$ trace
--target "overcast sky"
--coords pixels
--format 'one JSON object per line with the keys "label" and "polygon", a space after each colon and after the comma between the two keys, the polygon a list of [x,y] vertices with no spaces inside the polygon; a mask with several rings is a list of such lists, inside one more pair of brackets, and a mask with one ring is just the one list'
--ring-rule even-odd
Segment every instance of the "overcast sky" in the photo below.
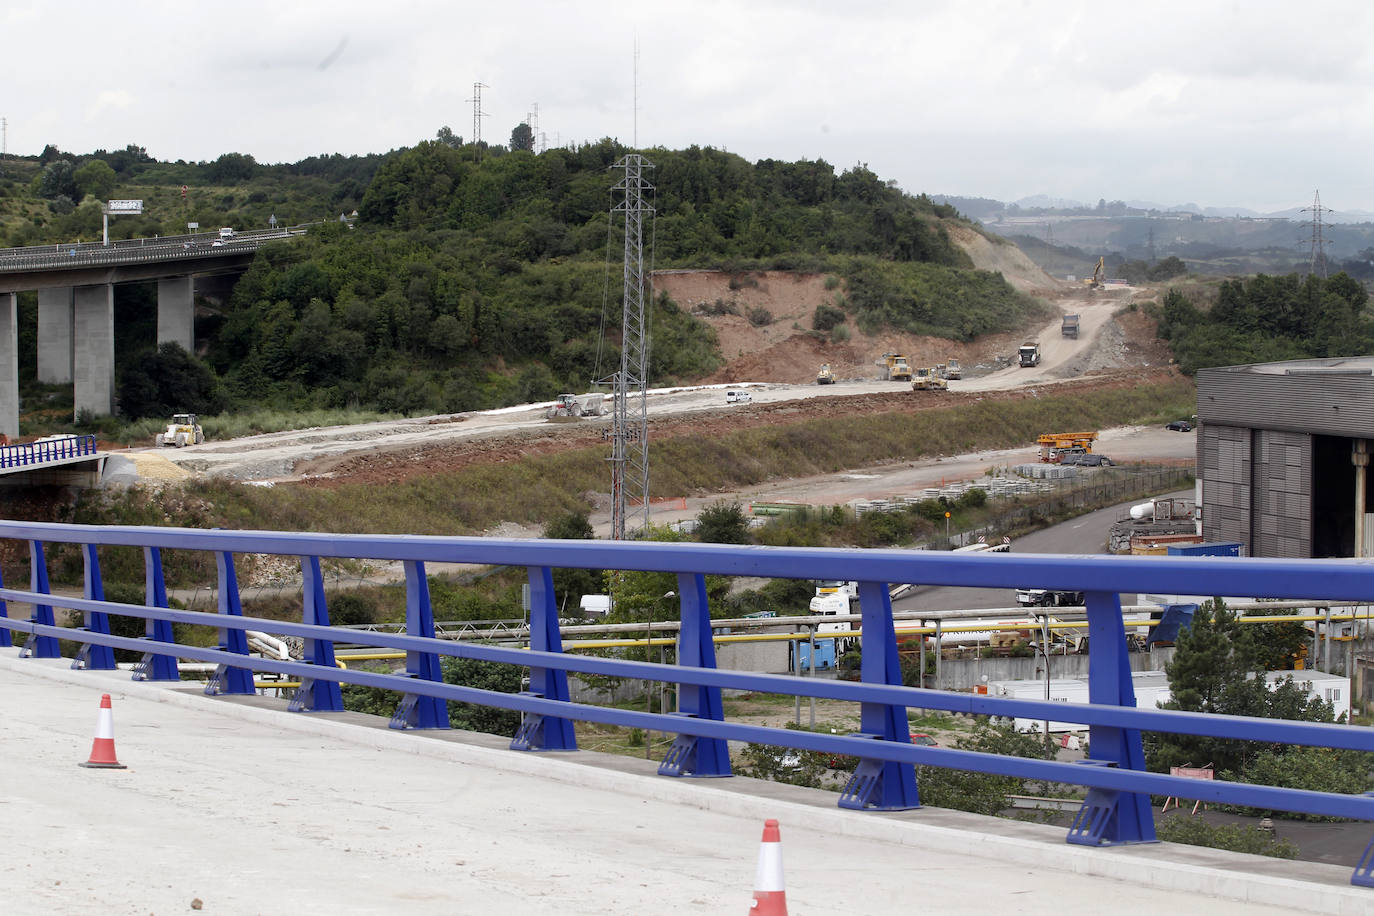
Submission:
{"label": "overcast sky", "polygon": [[[433,137],[441,125],[472,138],[474,82],[482,82],[482,139],[501,144],[538,103],[538,128],[551,147],[611,137],[643,147],[715,146],[750,159],[824,159],[840,170],[861,162],[907,191],[1016,199],[1037,193],[1095,203],[1100,198],[1273,210],[1310,204],[1317,188],[1327,208],[1374,210],[1374,3],[1157,1],[1149,4],[967,0],[911,0],[598,2],[275,0],[68,2],[7,1],[0,10],[0,117],[7,118],[7,152],[34,156],[48,143],[75,154],[139,144],[158,160],[208,160],[233,150],[273,164],[317,154],[382,152]],[[635,41],[638,45],[638,118],[635,107]]]}

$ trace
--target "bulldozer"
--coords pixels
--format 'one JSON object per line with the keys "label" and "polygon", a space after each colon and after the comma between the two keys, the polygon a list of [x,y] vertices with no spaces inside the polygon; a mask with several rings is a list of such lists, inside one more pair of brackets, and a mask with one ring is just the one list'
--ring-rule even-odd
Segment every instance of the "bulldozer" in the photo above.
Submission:
{"label": "bulldozer", "polygon": [[196,414],[185,413],[174,415],[164,431],[156,435],[155,442],[158,447],[169,446],[180,448],[187,445],[200,444],[204,441],[204,435]]}
{"label": "bulldozer", "polygon": [[914,376],[911,383],[914,390],[948,391],[947,381],[933,367],[919,367],[914,370]]}
{"label": "bulldozer", "polygon": [[834,384],[835,378],[829,363],[822,365],[817,375],[817,384],[823,385],[826,384]]}
{"label": "bulldozer", "polygon": [[891,353],[885,353],[877,365],[884,368],[885,373],[884,379],[894,381],[910,381],[912,377],[912,369],[906,356],[901,354]]}

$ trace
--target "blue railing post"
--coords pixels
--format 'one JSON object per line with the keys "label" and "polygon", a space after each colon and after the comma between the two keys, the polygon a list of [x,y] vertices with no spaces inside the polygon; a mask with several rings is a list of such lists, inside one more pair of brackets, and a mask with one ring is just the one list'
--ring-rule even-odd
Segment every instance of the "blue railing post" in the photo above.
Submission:
{"label": "blue railing post", "polygon": [[[13,646],[11,635],[8,626],[0,629],[0,648]],[[0,617],[8,618],[8,609],[6,599],[0,598]],[[0,588],[4,587],[2,570],[0,572]]]}
{"label": "blue railing post", "polygon": [[[216,555],[218,587],[218,611],[221,615],[243,617],[232,552],[218,551]],[[203,692],[208,695],[226,694],[230,695],[251,694],[255,692],[252,669],[248,667],[231,666],[221,662]],[[220,627],[218,648],[224,651],[236,653],[246,657],[248,653],[247,638],[244,630],[239,628]]]}
{"label": "blue railing post", "polygon": [[[343,711],[340,682],[321,678],[307,677],[302,679],[288,706],[288,710],[294,712],[334,712]],[[330,626],[319,557],[301,557],[303,580],[303,624],[326,627]],[[332,639],[306,638],[304,646],[304,660],[309,664],[324,668],[337,670]]]}
{"label": "blue railing post", "polygon": [[[1114,592],[1088,591],[1085,596],[1089,627],[1089,703],[1127,707],[1136,706],[1119,595]],[[1070,827],[1066,841],[1074,844],[1096,846],[1156,842],[1153,815],[1148,794],[1091,788]],[[1089,757],[1080,763],[1141,771],[1146,769],[1140,730],[1093,724],[1089,729]]]}
{"label": "blue railing post", "polygon": [[[551,569],[547,567],[529,567],[528,572],[530,591],[530,649],[537,651],[561,653],[561,635]],[[572,720],[533,713],[527,713],[510,745],[511,750],[534,751],[565,751],[578,749]],[[567,703],[570,699],[566,670],[531,666],[529,694]]]}
{"label": "blue railing post", "polygon": [[[116,667],[112,647],[84,642],[71,664],[73,669],[112,670]],[[84,570],[84,597],[91,600],[104,601],[103,582],[100,569],[97,544],[83,544]],[[108,613],[86,610],[82,629],[95,633],[110,635]]]}
{"label": "blue railing post", "polygon": [[[46,595],[51,595],[42,541],[33,540],[30,542],[31,568],[31,591]],[[54,658],[61,658],[59,641],[56,637],[31,634],[26,641],[19,657]],[[34,604],[30,620],[33,624],[56,626],[52,605]]]}
{"label": "blue railing post", "polygon": [[[680,600],[680,625],[678,641],[678,665],[714,669],[716,665],[709,606],[704,575],[680,573],[677,577]],[[658,770],[659,775],[699,777],[723,777],[732,775],[727,743],[724,739],[678,734]],[[679,715],[719,721],[724,720],[720,688],[679,684]]]}
{"label": "blue railing post", "polygon": [[[404,564],[406,583],[406,635],[433,640],[435,632],[431,600],[423,561],[407,560]],[[397,729],[441,729],[450,727],[446,705],[440,698],[407,692],[390,720],[390,727]],[[406,672],[409,677],[439,683],[443,681],[442,670],[438,654],[411,650],[406,651]]]}
{"label": "blue railing post", "polygon": [[[867,683],[903,686],[888,587],[884,582],[859,582],[863,641],[861,680]],[[862,757],[841,794],[838,806],[857,809],[902,810],[921,807],[913,764]],[[905,705],[863,702],[861,706],[861,736],[910,744],[910,734]]]}
{"label": "blue railing post", "polygon": [[[145,606],[165,609],[169,608],[159,548],[147,546],[143,548],[145,564]],[[146,651],[133,670],[132,679],[140,681],[180,681],[177,656]],[[173,625],[170,621],[148,618],[145,627],[145,639],[169,644],[175,642]]]}

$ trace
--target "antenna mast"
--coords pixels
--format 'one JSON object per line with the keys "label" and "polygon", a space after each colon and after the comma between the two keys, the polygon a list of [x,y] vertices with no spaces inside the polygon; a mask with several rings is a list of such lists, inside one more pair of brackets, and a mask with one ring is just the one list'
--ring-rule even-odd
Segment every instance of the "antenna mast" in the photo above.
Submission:
{"label": "antenna mast", "polygon": [[643,254],[643,224],[646,217],[652,219],[655,209],[645,201],[645,192],[654,189],[643,177],[643,171],[654,166],[636,152],[621,158],[612,168],[623,170],[624,176],[612,189],[620,194],[620,202],[611,208],[612,219],[618,211],[624,215],[623,296],[621,365],[612,378],[614,393],[612,424],[609,433],[612,443],[612,538],[623,540],[627,534],[627,493],[639,500],[643,511],[643,532],[649,529],[649,476],[647,422],[647,376],[649,338],[645,307],[649,292]]}
{"label": "antenna mast", "polygon": [[1303,208],[1301,212],[1312,212],[1312,218],[1310,222],[1311,230],[1311,242],[1309,272],[1313,274],[1319,274],[1323,279],[1327,279],[1328,273],[1328,267],[1325,252],[1325,242],[1323,236],[1323,212],[1335,212],[1322,206],[1318,190],[1314,194],[1314,201],[1311,207]]}

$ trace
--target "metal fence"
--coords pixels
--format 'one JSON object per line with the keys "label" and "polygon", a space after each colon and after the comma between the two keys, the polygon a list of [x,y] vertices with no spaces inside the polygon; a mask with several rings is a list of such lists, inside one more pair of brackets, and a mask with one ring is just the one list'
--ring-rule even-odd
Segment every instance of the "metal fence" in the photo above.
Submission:
{"label": "metal fence", "polygon": [[67,459],[94,456],[97,452],[95,435],[71,435],[36,441],[29,443],[0,446],[0,468],[28,467]]}
{"label": "metal fence", "polygon": [[[447,728],[445,700],[520,710],[526,716],[510,747],[518,751],[574,751],[573,721],[585,721],[671,733],[677,736],[658,769],[666,777],[718,777],[731,775],[727,741],[754,742],[861,758],[838,803],[845,808],[892,810],[920,807],[915,764],[1084,786],[1088,791],[1066,839],[1082,846],[1154,842],[1152,795],[1374,821],[1374,797],[1175,777],[1146,771],[1141,730],[1374,752],[1374,732],[1367,728],[1135,708],[1119,594],[1142,591],[1364,601],[1374,600],[1374,564],[1339,560],[1281,561],[1249,558],[984,555],[891,550],[769,548],[698,544],[353,535],[65,525],[0,521],[0,538],[28,542],[30,588],[0,587],[0,645],[9,645],[11,632],[25,635],[22,657],[59,657],[62,639],[80,644],[74,668],[113,669],[113,648],[143,652],[134,679],[176,680],[179,657],[218,665],[207,693],[252,694],[254,670],[300,678],[290,709],[301,713],[342,709],[341,682],[390,689],[403,695],[391,724],[400,728]],[[1083,591],[1088,615],[1090,703],[1083,706],[903,687],[887,583]],[[705,575],[858,580],[864,641],[860,683],[717,670]],[[680,628],[675,665],[565,654],[552,581],[555,567],[667,572],[675,576]],[[435,562],[494,564],[527,568],[531,602],[529,650],[436,640],[424,564]],[[400,561],[406,572],[407,632],[368,634],[370,644],[406,652],[405,673],[383,674],[336,667],[334,640],[359,641],[359,631],[331,627],[320,564],[323,557]],[[1089,729],[1090,757],[1074,764],[910,744],[907,707],[971,714],[1078,722]],[[848,737],[727,722],[720,698],[725,688],[858,702],[861,731]],[[248,553],[298,557],[303,570],[301,624],[244,616],[234,569],[234,555]],[[568,694],[569,671],[678,684],[679,711],[656,713],[573,703]],[[166,549],[211,551],[218,566],[218,612],[210,614],[168,608],[160,554]],[[507,694],[441,682],[440,656],[482,659],[529,669],[529,691]],[[142,550],[145,561],[145,602],[127,605],[104,600],[99,552],[118,546]],[[77,544],[86,563],[83,598],[58,597],[49,587],[44,545]],[[245,631],[251,628],[303,639],[303,661],[249,657]],[[214,627],[220,636],[215,648],[176,643],[173,623]],[[145,619],[146,637],[110,636],[109,614]],[[1373,886],[1374,843],[1354,872],[1352,883]],[[82,628],[57,626],[55,606],[80,612]],[[8,617],[4,601],[31,605],[28,620]]]}

